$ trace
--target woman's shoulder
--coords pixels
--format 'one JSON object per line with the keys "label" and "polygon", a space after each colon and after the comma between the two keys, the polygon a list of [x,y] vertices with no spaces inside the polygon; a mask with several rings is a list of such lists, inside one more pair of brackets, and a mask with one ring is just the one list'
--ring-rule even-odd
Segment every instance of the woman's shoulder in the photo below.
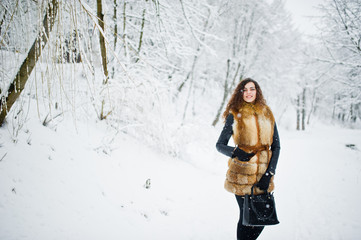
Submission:
{"label": "woman's shoulder", "polygon": [[263,110],[265,115],[271,118],[274,123],[275,121],[275,119],[273,113],[271,109],[268,105],[264,105],[264,109]]}
{"label": "woman's shoulder", "polygon": [[235,117],[234,112],[232,112],[230,111],[227,116],[225,120],[227,121],[225,122],[233,121],[234,119],[234,115]]}
{"label": "woman's shoulder", "polygon": [[266,111],[272,113],[272,112],[271,108],[267,105],[265,103],[264,107],[264,111]]}
{"label": "woman's shoulder", "polygon": [[227,117],[227,119],[230,115],[231,116],[234,118],[237,114],[239,112],[234,109],[230,109],[228,114]]}

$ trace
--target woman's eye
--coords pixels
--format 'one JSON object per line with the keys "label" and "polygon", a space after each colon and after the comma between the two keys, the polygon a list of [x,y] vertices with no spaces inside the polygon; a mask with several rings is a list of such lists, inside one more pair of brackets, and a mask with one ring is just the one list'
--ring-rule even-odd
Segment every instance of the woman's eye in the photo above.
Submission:
{"label": "woman's eye", "polygon": [[243,89],[242,92],[253,91],[257,90],[255,88],[251,88],[249,89]]}

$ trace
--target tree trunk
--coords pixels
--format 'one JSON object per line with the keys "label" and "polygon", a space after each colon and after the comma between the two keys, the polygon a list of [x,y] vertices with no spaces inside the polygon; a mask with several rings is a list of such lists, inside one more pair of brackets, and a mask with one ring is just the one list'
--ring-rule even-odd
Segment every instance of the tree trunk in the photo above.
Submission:
{"label": "tree trunk", "polygon": [[316,106],[315,107],[316,103],[317,97],[316,98],[317,89],[313,89],[312,96],[311,104],[309,113],[307,121],[307,124],[310,124],[310,119],[312,114],[315,110]]}
{"label": "tree trunk", "polygon": [[215,126],[219,120],[219,119],[221,115],[222,110],[225,104],[225,102],[227,98],[229,90],[228,85],[228,80],[230,68],[230,59],[228,59],[227,62],[227,69],[225,81],[224,86],[224,93],[222,101],[220,106],[218,110],[215,118],[213,122],[212,121],[212,126]]}
{"label": "tree trunk", "polygon": [[27,81],[39,58],[42,50],[45,46],[49,38],[50,33],[54,24],[56,15],[58,10],[58,0],[52,0],[48,5],[46,14],[44,15],[42,30],[40,31],[38,36],[35,40],[20,68],[14,79],[10,85],[7,91],[7,96],[3,96],[0,103],[0,107],[1,111],[0,116],[0,126],[2,125],[5,118],[7,114],[10,110],[12,106],[20,95],[24,88]]}
{"label": "tree trunk", "polygon": [[297,117],[296,130],[300,130],[300,95],[297,95],[297,112],[296,110],[297,114]]}
{"label": "tree trunk", "polygon": [[305,130],[305,126],[306,110],[306,88],[303,89],[302,98],[302,130]]}
{"label": "tree trunk", "polygon": [[353,123],[355,123],[357,118],[356,113],[357,108],[357,104],[355,104],[351,103],[350,106],[350,121]]}
{"label": "tree trunk", "polygon": [[99,31],[99,37],[101,54],[103,70],[104,72],[105,78],[103,81],[104,84],[107,84],[108,80],[107,58],[106,54],[106,50],[105,39],[103,35],[104,32],[105,34],[104,23],[104,15],[102,11],[102,0],[97,0],[97,14],[99,26],[100,26],[103,32]]}
{"label": "tree trunk", "polygon": [[[235,74],[231,83],[228,88],[228,83],[229,67],[230,60],[228,60],[227,65],[227,73],[226,80],[224,88],[224,94],[220,107],[217,112],[216,117],[213,122],[211,126],[215,126],[218,122],[221,116],[222,110],[223,109],[225,104],[226,104],[226,100],[232,88],[234,87],[241,64],[239,63],[238,62],[237,68]],[[243,77],[243,75],[241,72],[240,81]]]}
{"label": "tree trunk", "polygon": [[127,56],[127,51],[126,36],[126,3],[128,2],[124,1],[123,8],[123,37],[122,35],[123,39],[124,51],[124,56]]}
{"label": "tree trunk", "polygon": [[113,17],[114,23],[114,51],[116,50],[117,38],[118,33],[117,18],[117,0],[114,0],[114,13]]}
{"label": "tree trunk", "polygon": [[[142,20],[140,35],[138,47],[138,55],[140,54],[143,38],[144,29],[145,21],[145,17],[146,9],[143,9]],[[138,62],[139,61],[139,57],[138,56],[135,62]]]}
{"label": "tree trunk", "polygon": [[[118,5],[117,4],[117,0],[114,0],[113,11],[114,30],[114,53],[116,52],[116,48],[117,42],[118,33],[117,16],[117,9]],[[114,78],[115,72],[115,68],[113,64],[112,69],[112,74],[111,72],[112,78]]]}
{"label": "tree trunk", "polygon": [[[109,77],[108,75],[107,60],[106,50],[105,39],[103,34],[105,34],[104,23],[104,15],[102,11],[102,0],[97,0],[97,14],[99,26],[101,27],[102,31],[99,31],[99,38],[101,54],[103,70],[104,74],[103,85],[107,85]],[[111,112],[110,110],[106,115],[104,112],[105,100],[103,99],[101,103],[101,108],[100,117],[99,115],[100,120],[106,119],[106,118]]]}
{"label": "tree trunk", "polygon": [[138,48],[138,54],[139,54],[141,49],[143,37],[144,30],[145,18],[146,9],[144,9],[143,12],[142,17],[142,21],[140,35],[139,43]]}
{"label": "tree trunk", "polygon": [[[176,95],[181,92],[185,84],[188,80],[191,75],[191,73],[192,75],[197,61],[198,57],[199,56],[195,55],[193,61],[193,63],[191,69],[188,73],[185,79],[178,88],[178,93],[177,91]],[[198,53],[198,50],[197,51]]]}
{"label": "tree trunk", "polygon": [[332,115],[332,119],[335,119],[336,110],[335,112],[336,108],[337,97],[335,93],[334,97],[334,101]]}

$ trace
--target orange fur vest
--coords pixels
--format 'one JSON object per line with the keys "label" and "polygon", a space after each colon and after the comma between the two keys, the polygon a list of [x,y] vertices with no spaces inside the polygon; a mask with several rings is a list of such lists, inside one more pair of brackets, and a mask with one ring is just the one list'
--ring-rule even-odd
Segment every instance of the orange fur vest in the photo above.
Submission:
{"label": "orange fur vest", "polygon": [[[251,187],[258,182],[267,169],[272,153],[270,149],[273,139],[273,134],[275,121],[272,112],[268,106],[248,103],[244,103],[238,112],[230,111],[234,118],[233,129],[233,139],[235,144],[240,148],[246,152],[252,152],[256,154],[247,162],[240,161],[236,158],[229,159],[228,164],[229,168],[226,175],[225,188],[228,191],[237,195],[242,195],[251,194]],[[272,176],[268,190],[270,193],[274,188],[273,177]],[[263,191],[255,187],[255,194],[263,193]]]}

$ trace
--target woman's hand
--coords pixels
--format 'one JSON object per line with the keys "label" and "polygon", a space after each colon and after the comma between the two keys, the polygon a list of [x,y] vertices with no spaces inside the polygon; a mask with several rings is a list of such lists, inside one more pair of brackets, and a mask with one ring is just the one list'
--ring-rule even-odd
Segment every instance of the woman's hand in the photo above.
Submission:
{"label": "woman's hand", "polygon": [[248,153],[244,151],[238,147],[236,147],[233,152],[232,157],[232,158],[237,157],[238,160],[243,161],[249,161],[251,157],[252,158],[255,154],[256,153]]}
{"label": "woman's hand", "polygon": [[261,178],[259,182],[258,182],[256,186],[260,189],[264,191],[266,191],[268,189],[271,177],[272,177],[272,174],[270,172],[266,172]]}

